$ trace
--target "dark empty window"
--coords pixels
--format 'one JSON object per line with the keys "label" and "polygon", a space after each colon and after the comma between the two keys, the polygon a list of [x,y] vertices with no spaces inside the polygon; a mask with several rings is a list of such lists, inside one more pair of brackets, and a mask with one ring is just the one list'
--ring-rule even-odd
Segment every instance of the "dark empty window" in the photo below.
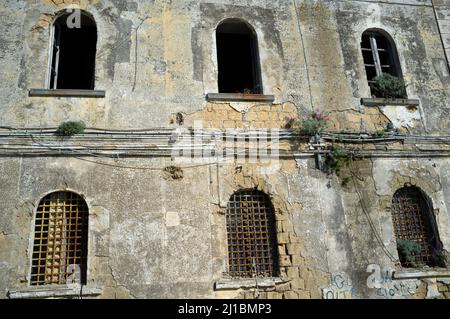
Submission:
{"label": "dark empty window", "polygon": [[388,35],[385,35],[378,31],[367,31],[363,33],[361,45],[367,77],[370,86],[370,84],[374,83],[374,78],[383,74],[389,74],[401,78],[402,74],[395,45]]}
{"label": "dark empty window", "polygon": [[50,78],[49,89],[80,89],[93,90],[95,78],[95,65],[97,34],[97,29],[93,18],[86,13],[81,13],[79,24],[72,25],[72,14],[66,13],[57,18],[53,27],[53,40],[52,45]]}
{"label": "dark empty window", "polygon": [[426,265],[431,267],[438,266],[443,266],[442,249],[442,244],[439,238],[437,227],[431,202],[421,189],[413,186],[400,188],[395,194],[393,198],[392,209],[392,215],[395,235],[397,242],[399,251],[399,255],[402,266],[407,267],[417,267]]}
{"label": "dark empty window", "polygon": [[267,195],[261,192],[254,190],[245,190],[234,193],[231,197],[226,210],[226,217],[228,248],[228,272],[231,276],[242,277],[270,277],[276,275],[278,260],[276,247],[275,222],[273,207]]}
{"label": "dark empty window", "polygon": [[72,192],[56,192],[50,194],[43,198],[39,204],[36,215],[32,261],[31,280],[30,284],[39,286],[42,285],[79,283],[86,284],[87,247],[88,231],[88,208],[86,203],[82,197]]}
{"label": "dark empty window", "polygon": [[257,37],[253,29],[246,23],[240,20],[234,19],[228,19],[219,25],[216,32],[218,65],[218,78],[219,93],[241,93],[262,94],[262,88],[260,72]]}

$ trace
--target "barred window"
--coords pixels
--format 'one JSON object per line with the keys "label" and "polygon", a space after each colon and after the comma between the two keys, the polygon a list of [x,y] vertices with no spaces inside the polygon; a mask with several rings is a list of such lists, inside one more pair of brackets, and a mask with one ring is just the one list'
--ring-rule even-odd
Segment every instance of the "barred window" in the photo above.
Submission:
{"label": "barred window", "polygon": [[400,260],[403,267],[417,267],[426,265],[432,267],[439,266],[443,266],[442,251],[442,244],[440,240],[432,206],[431,201],[423,192],[420,188],[412,186],[405,186],[397,191],[394,195],[392,205],[392,216],[395,235],[397,242]]}
{"label": "barred window", "polygon": [[228,248],[228,274],[235,277],[269,277],[277,275],[278,262],[278,258],[275,229],[274,209],[267,195],[261,192],[254,190],[245,190],[234,193],[231,197],[226,210],[226,217]]}
{"label": "barred window", "polygon": [[86,285],[87,252],[88,228],[88,207],[84,199],[80,196],[71,192],[54,192],[43,198],[39,204],[36,215],[32,262],[31,279],[30,284],[38,286],[42,285],[80,283]]}
{"label": "barred window", "polygon": [[379,30],[368,30],[363,33],[362,38],[361,46],[367,78],[370,87],[375,83],[375,77],[385,74],[389,74],[402,79],[402,73],[395,44],[389,35],[383,31]]}

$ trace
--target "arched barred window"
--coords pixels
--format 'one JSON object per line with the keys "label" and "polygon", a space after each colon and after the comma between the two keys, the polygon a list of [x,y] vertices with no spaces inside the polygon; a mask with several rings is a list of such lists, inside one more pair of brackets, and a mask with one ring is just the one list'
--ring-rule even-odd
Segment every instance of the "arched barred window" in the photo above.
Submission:
{"label": "arched barred window", "polygon": [[40,201],[36,214],[35,221],[31,276],[30,284],[38,286],[43,285],[77,283],[86,284],[88,228],[88,207],[84,199],[80,196],[71,192],[60,191],[52,193],[46,196]]}
{"label": "arched barred window", "polygon": [[260,276],[269,277],[276,276],[278,271],[278,256],[276,239],[274,210],[270,200],[266,194],[255,190],[243,190],[233,194],[231,197],[227,207],[226,214],[227,238],[228,242],[228,274],[235,277],[251,277]]}
{"label": "arched barred window", "polygon": [[442,251],[442,245],[440,240],[432,206],[431,201],[420,188],[413,186],[406,186],[396,191],[393,197],[392,206],[392,216],[395,234],[400,260],[403,267],[418,267],[426,265],[432,267],[439,266],[443,266]]}
{"label": "arched barred window", "polygon": [[218,81],[219,93],[234,93],[263,94],[258,47],[258,42],[256,33],[252,27],[244,21],[237,19],[227,19],[218,26],[216,32],[218,67]]}

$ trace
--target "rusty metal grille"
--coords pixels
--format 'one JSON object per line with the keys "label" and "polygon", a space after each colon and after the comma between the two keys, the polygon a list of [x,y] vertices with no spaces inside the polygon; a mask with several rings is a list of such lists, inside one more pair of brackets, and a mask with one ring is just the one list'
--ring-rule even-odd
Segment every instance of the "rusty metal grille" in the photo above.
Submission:
{"label": "rusty metal grille", "polygon": [[37,210],[35,225],[35,233],[32,258],[31,285],[67,284],[74,283],[86,283],[87,244],[88,232],[88,208],[86,203],[83,198],[76,194],[69,192],[55,192],[42,199]]}
{"label": "rusty metal grille", "polygon": [[[396,192],[393,198],[393,208],[392,215],[395,235],[397,240],[401,239],[413,241],[421,245],[421,253],[414,256],[417,264],[422,265],[435,266],[435,261],[433,257],[433,253],[434,249],[432,245],[433,230],[431,227],[430,215],[432,212],[426,200],[418,187],[404,187]],[[402,265],[406,267],[413,266],[400,256]]]}
{"label": "rusty metal grille", "polygon": [[253,190],[241,191],[233,194],[228,204],[226,215],[227,234],[228,246],[228,271],[229,275],[237,277],[269,277],[276,276],[278,256],[276,249],[275,223],[273,207],[267,195],[263,193]]}

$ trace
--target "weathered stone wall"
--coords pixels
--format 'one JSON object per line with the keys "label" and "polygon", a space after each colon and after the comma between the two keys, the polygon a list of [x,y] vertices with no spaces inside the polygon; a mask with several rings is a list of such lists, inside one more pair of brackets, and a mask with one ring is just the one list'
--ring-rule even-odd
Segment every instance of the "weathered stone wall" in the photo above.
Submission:
{"label": "weathered stone wall", "polygon": [[[3,297],[10,290],[27,289],[29,276],[31,245],[33,239],[32,222],[39,200],[49,192],[62,189],[73,191],[85,197],[90,209],[89,228],[88,286],[103,288],[102,298],[131,297],[144,298],[185,297],[198,298],[254,295],[252,289],[213,290],[215,282],[224,278],[226,255],[225,207],[231,194],[241,188],[256,188],[270,195],[276,211],[276,226],[280,257],[280,277],[284,279],[278,286],[260,290],[260,297],[310,298],[321,298],[321,287],[327,284],[327,268],[325,260],[316,258],[313,252],[305,248],[303,243],[309,240],[321,241],[321,234],[314,231],[310,239],[303,236],[296,229],[301,221],[293,212],[298,211],[301,205],[295,194],[287,194],[284,185],[286,177],[290,179],[296,194],[299,180],[289,175],[298,173],[294,162],[275,175],[260,175],[258,166],[246,167],[238,174],[232,164],[219,168],[219,185],[214,166],[194,169],[184,169],[182,180],[167,180],[159,168],[172,163],[166,160],[140,160],[138,166],[152,166],[156,170],[134,170],[106,167],[76,159],[56,159],[49,163],[47,159],[25,159],[2,162],[2,185],[10,193],[11,202],[3,202],[0,223],[2,227],[1,250],[1,284]],[[15,171],[30,172],[19,178],[11,173]],[[136,165],[136,161],[131,160],[121,165]]]}
{"label": "weathered stone wall", "polygon": [[450,67],[450,11],[450,5],[447,1],[441,0],[434,0],[433,2],[437,19],[441,34],[444,48],[446,53],[447,61],[449,64],[449,69]]}
{"label": "weathered stone wall", "polygon": [[[330,116],[329,130],[372,134],[392,123],[402,133],[447,136],[450,128],[450,83],[446,57],[445,1],[435,1],[435,9],[428,0],[388,1],[271,1],[267,0],[173,1],[102,0],[84,1],[27,1],[5,0],[0,7],[0,126],[12,128],[55,128],[65,120],[82,120],[91,128],[135,130],[154,128],[180,128],[176,114],[182,115],[184,128],[200,125],[205,128],[224,129],[284,128],[287,118],[306,117],[312,109],[325,110]],[[432,200],[444,249],[448,252],[450,245],[450,160],[437,151],[446,149],[445,142],[428,146],[437,157],[371,157],[357,160],[337,176],[316,169],[313,156],[292,155],[315,148],[306,140],[281,148],[292,152],[290,157],[280,160],[280,169],[273,173],[261,171],[261,163],[245,164],[231,162],[183,169],[183,178],[173,181],[164,174],[163,168],[174,164],[170,157],[98,159],[73,156],[5,156],[0,158],[0,297],[5,298],[11,291],[29,290],[31,244],[33,237],[33,220],[40,198],[53,191],[71,190],[85,197],[89,207],[88,287],[101,288],[100,298],[368,298],[448,298],[449,278],[394,279],[385,272],[400,271],[390,211],[392,195],[407,182],[421,187]],[[279,282],[261,282],[259,286],[230,281],[225,274],[226,248],[225,207],[232,193],[242,188],[257,188],[270,196],[275,208],[280,270]],[[46,87],[51,24],[57,13],[68,7],[82,8],[92,14],[97,24],[96,89],[106,90],[106,99],[28,97],[29,89]],[[222,20],[230,17],[242,18],[254,27],[258,39],[264,94],[274,95],[275,102],[212,102],[205,99],[206,93],[218,93],[215,29]],[[369,28],[381,28],[391,35],[396,44],[409,98],[420,100],[418,107],[404,105],[362,106],[361,98],[370,98],[360,47],[362,33]],[[353,144],[353,149],[375,151],[403,150],[420,151],[420,147],[397,142],[381,144]],[[373,270],[380,269],[381,282],[370,288],[367,281]],[[87,141],[74,139],[74,146],[84,147]],[[15,133],[4,129],[0,137]],[[27,141],[29,147],[38,146],[35,141]],[[0,156],[7,148],[1,144]],[[115,148],[115,140],[107,141]]]}
{"label": "weathered stone wall", "polygon": [[[273,286],[265,287],[262,283],[257,295],[261,298],[310,298],[413,297],[421,283],[417,280],[387,281],[378,289],[367,287],[367,267],[374,263],[384,271],[400,269],[398,262],[390,260],[376,239],[364,213],[369,215],[387,250],[398,260],[389,211],[392,194],[406,182],[419,186],[432,198],[444,247],[448,247],[450,239],[447,231],[450,220],[447,208],[449,197],[445,195],[448,176],[442,173],[449,161],[412,161],[384,160],[356,162],[353,170],[359,176],[367,176],[344,188],[336,177],[328,177],[314,168],[310,160],[283,161],[281,170],[276,174],[261,174],[258,165],[245,165],[238,172],[235,165],[221,165],[218,172],[216,166],[183,170],[182,180],[167,180],[160,168],[172,163],[167,160],[122,161],[119,165],[152,167],[156,170],[134,170],[102,166],[77,159],[23,159],[19,160],[2,160],[2,183],[6,200],[2,204],[1,269],[1,284],[3,297],[10,291],[28,289],[30,246],[33,239],[32,224],[38,202],[47,193],[57,190],[70,190],[85,196],[90,209],[89,232],[88,286],[103,288],[102,298],[164,298],[255,297],[255,289],[250,287],[214,289],[216,283],[224,279],[226,252],[225,208],[228,199],[237,189],[256,188],[270,195],[275,208],[277,236],[280,259],[280,277],[283,281]],[[350,172],[342,171],[340,179],[344,178]],[[429,178],[416,177],[436,174]],[[445,292],[438,281],[439,291]],[[417,174],[411,174],[410,170],[417,170]]]}
{"label": "weathered stone wall", "polygon": [[[206,109],[205,94],[217,92],[217,61],[215,47],[215,27],[226,17],[243,18],[254,27],[258,37],[264,94],[274,94],[276,104],[293,103],[302,116],[313,107],[326,110],[335,116],[337,129],[375,129],[360,103],[360,97],[370,97],[360,49],[361,34],[368,28],[381,28],[392,36],[397,46],[403,73],[408,85],[408,97],[421,99],[421,104],[410,122],[402,124],[412,131],[440,133],[447,126],[448,98],[448,82],[449,77],[434,11],[427,1],[417,1],[415,6],[381,3],[343,1],[260,1],[248,7],[238,1],[209,2],[128,1],[9,1],[4,4],[4,28],[2,44],[4,59],[0,61],[3,71],[1,122],[10,126],[25,127],[53,127],[68,119],[83,119],[89,127],[108,128],[144,128],[168,126],[173,113],[182,112],[188,114]],[[56,14],[67,7],[81,8],[92,14],[97,24],[98,34],[96,69],[96,88],[106,90],[106,99],[50,98],[28,97],[28,90],[32,88],[44,88],[46,83],[51,24]],[[378,119],[376,126],[386,124]],[[391,111],[387,116],[394,118]]]}
{"label": "weathered stone wall", "polygon": [[[421,160],[375,159],[354,162],[349,168],[340,173],[340,180],[347,178],[351,179],[349,183],[340,189],[343,198],[345,215],[346,227],[351,244],[350,270],[342,269],[340,273],[344,273],[352,283],[349,294],[354,297],[360,295],[374,297],[410,297],[415,294],[415,290],[421,283],[417,280],[396,280],[386,279],[375,290],[367,286],[368,265],[379,265],[383,276],[386,272],[400,270],[391,214],[392,198],[394,193],[406,184],[414,185],[424,190],[431,199],[438,226],[440,238],[444,247],[448,247],[450,238],[447,230],[450,224],[450,216],[447,208],[449,204],[447,194],[448,177],[447,170],[448,161],[443,161],[431,159]],[[371,247],[370,251],[366,247]]]}

